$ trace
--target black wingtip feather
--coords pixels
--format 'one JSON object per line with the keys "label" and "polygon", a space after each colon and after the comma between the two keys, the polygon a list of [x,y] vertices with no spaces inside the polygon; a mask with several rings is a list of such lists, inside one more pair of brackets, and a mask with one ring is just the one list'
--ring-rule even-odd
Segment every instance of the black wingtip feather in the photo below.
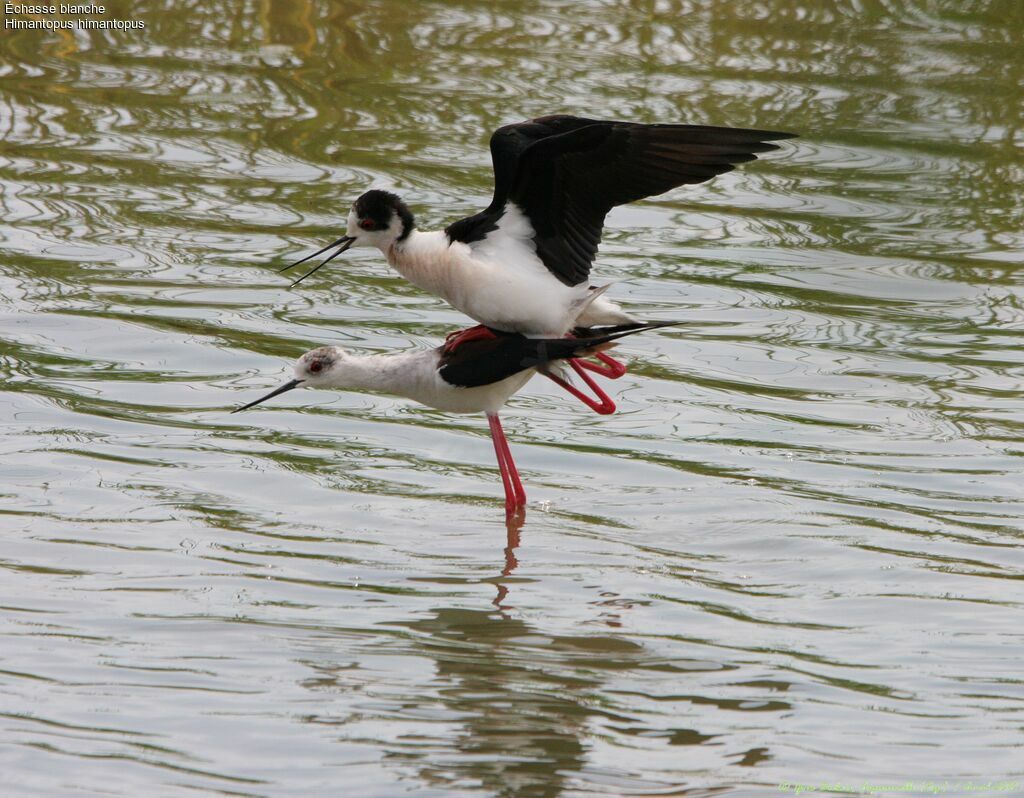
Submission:
{"label": "black wingtip feather", "polygon": [[499,128],[490,139],[496,187],[492,201],[486,211],[447,227],[448,240],[475,243],[491,233],[510,201],[516,204],[532,224],[537,255],[548,269],[562,283],[573,287],[587,280],[597,250],[606,214],[614,207],[665,192],[682,185],[702,183],[779,148],[774,142],[794,138],[795,134],[783,131],[682,124],[645,124],[553,114]]}

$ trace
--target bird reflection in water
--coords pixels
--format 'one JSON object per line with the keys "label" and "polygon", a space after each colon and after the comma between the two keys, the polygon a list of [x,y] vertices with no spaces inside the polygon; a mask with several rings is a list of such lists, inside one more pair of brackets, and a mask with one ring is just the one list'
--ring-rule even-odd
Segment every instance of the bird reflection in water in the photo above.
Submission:
{"label": "bird reflection in water", "polygon": [[504,565],[501,572],[500,577],[493,579],[497,589],[497,594],[492,603],[500,610],[510,609],[504,603],[509,593],[509,583],[502,580],[511,576],[519,564],[516,554],[516,550],[521,544],[521,531],[525,523],[525,508],[521,507],[515,513],[506,516],[506,545],[504,549]]}

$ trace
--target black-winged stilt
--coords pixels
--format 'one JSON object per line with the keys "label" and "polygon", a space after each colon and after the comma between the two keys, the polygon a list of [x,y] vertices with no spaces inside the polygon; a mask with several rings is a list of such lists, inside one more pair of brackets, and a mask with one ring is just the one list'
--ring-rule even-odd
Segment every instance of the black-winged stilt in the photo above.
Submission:
{"label": "black-winged stilt", "polygon": [[593,120],[564,115],[552,115],[502,127],[490,139],[495,181],[493,198],[486,210],[447,226],[443,231],[427,232],[416,230],[413,214],[399,197],[383,190],[371,190],[358,197],[348,215],[346,234],[317,252],[285,267],[284,271],[336,247],[330,257],[296,280],[293,286],[351,247],[377,247],[398,272],[422,289],[446,299],[455,308],[492,329],[535,337],[561,337],[574,328],[636,322],[605,297],[590,298],[590,270],[597,253],[605,217],[613,207],[665,192],[680,185],[701,183],[778,147],[768,142],[794,137],[788,133],[720,127]]}
{"label": "black-winged stilt", "polygon": [[511,515],[526,504],[526,496],[498,415],[500,409],[513,394],[520,390],[537,370],[546,372],[552,362],[587,356],[611,347],[617,339],[639,332],[671,325],[674,321],[631,324],[580,331],[576,338],[534,338],[477,327],[454,348],[449,342],[435,349],[384,355],[353,355],[338,347],[327,346],[312,350],[300,357],[294,368],[294,378],[270,393],[233,411],[240,412],[297,387],[378,391],[406,397],[435,408],[456,413],[484,412],[487,416],[504,488],[507,514]]}
{"label": "black-winged stilt", "polygon": [[[398,195],[374,189],[358,197],[348,215],[346,234],[324,248],[282,269],[287,270],[336,247],[336,251],[292,284],[297,284],[352,246],[377,247],[397,271],[420,288],[446,299],[450,304],[488,328],[533,337],[562,337],[576,327],[637,323],[590,284],[590,268],[596,256],[605,217],[613,207],[659,194],[681,185],[702,183],[778,147],[768,142],[793,137],[793,134],[760,130],[673,124],[642,124],[554,115],[503,126],[490,139],[495,191],[487,209],[432,233],[416,230],[414,216]],[[598,355],[605,367],[574,359],[571,366],[580,374],[584,368],[615,379],[625,372],[624,366],[608,356]],[[601,389],[588,380],[599,399],[600,412],[614,412],[614,403]]]}

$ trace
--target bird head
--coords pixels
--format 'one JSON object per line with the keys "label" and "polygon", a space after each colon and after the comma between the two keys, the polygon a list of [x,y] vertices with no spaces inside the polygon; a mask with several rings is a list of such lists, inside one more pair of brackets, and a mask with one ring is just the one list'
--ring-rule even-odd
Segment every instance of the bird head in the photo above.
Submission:
{"label": "bird head", "polygon": [[414,228],[414,217],[404,202],[395,194],[382,190],[374,189],[364,193],[355,202],[348,216],[346,234],[352,241],[351,246],[373,246],[385,251],[394,243],[405,239]]}
{"label": "bird head", "polygon": [[232,411],[233,413],[248,409],[280,394],[298,387],[311,388],[343,387],[342,380],[343,373],[342,364],[347,356],[344,350],[339,347],[324,346],[310,351],[301,356],[295,363],[293,379],[264,396]]}
{"label": "bird head", "polygon": [[305,353],[296,362],[294,366],[295,379],[304,384],[305,387],[315,388],[330,387],[337,383],[342,370],[342,364],[346,357],[345,351],[339,347],[331,346],[323,346]]}
{"label": "bird head", "polygon": [[402,200],[395,194],[375,188],[362,194],[353,205],[348,215],[346,234],[320,250],[285,267],[279,271],[286,271],[331,249],[338,248],[314,268],[294,281],[293,286],[312,274],[349,248],[357,246],[373,246],[386,253],[389,247],[403,240],[411,233],[415,226],[413,214]]}

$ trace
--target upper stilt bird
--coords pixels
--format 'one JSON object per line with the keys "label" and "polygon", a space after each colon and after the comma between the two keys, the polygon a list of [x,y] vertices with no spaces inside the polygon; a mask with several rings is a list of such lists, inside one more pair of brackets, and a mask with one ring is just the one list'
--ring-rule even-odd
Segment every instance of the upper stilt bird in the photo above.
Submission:
{"label": "upper stilt bird", "polygon": [[415,285],[448,301],[452,306],[491,329],[534,337],[563,337],[575,328],[637,322],[604,296],[591,296],[590,270],[596,256],[605,218],[610,209],[684,185],[701,183],[779,147],[769,142],[793,137],[790,133],[679,124],[643,124],[554,115],[500,127],[489,140],[494,172],[494,195],[487,209],[432,233],[417,230],[412,212],[396,194],[373,189],[358,197],[348,215],[346,233],[323,249],[284,268],[282,272],[334,248],[335,252],[292,284],[298,283],[352,246],[377,247],[397,271]]}
{"label": "upper stilt bird", "polygon": [[631,334],[674,324],[668,321],[583,330],[574,338],[533,338],[479,328],[454,348],[450,341],[438,348],[404,353],[361,356],[351,354],[339,347],[324,346],[306,353],[294,365],[294,378],[270,393],[233,411],[238,412],[252,407],[280,394],[298,387],[379,391],[406,397],[435,408],[458,413],[484,412],[487,416],[504,489],[507,515],[511,515],[526,504],[526,495],[501,425],[498,411],[511,396],[523,387],[536,371],[547,372],[551,365],[561,360],[583,357],[611,348],[616,340]]}

